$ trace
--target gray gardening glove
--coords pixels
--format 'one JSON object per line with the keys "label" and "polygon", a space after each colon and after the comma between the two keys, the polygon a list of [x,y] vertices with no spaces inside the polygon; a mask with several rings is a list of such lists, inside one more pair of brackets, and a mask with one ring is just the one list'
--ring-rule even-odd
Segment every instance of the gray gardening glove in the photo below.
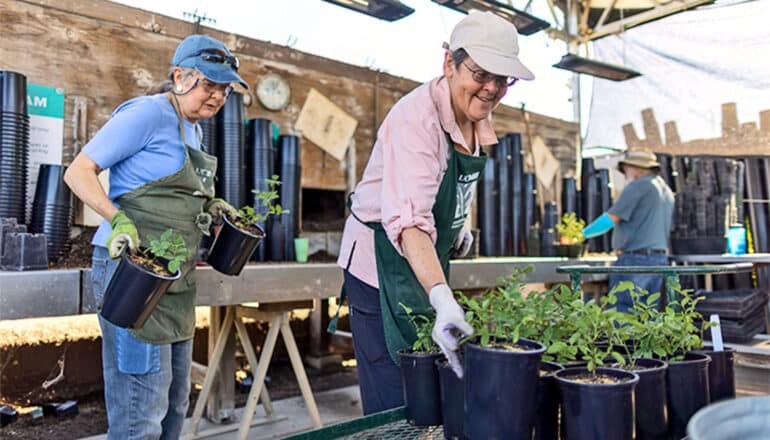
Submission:
{"label": "gray gardening glove", "polygon": [[451,367],[459,379],[463,377],[463,368],[456,351],[458,347],[458,339],[463,336],[468,336],[474,333],[471,325],[465,321],[464,312],[454,298],[453,292],[447,284],[438,284],[431,289],[429,296],[429,300],[436,312],[436,322],[433,329],[432,334],[433,339],[445,355]]}

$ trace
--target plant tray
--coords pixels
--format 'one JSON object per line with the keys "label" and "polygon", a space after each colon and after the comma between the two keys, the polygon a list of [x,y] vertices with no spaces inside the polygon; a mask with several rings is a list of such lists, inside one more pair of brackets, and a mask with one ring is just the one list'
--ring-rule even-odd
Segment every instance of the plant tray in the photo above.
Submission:
{"label": "plant tray", "polygon": [[727,252],[727,239],[723,236],[706,236],[695,238],[671,238],[671,250],[674,255],[692,255],[715,254],[723,254]]}
{"label": "plant tray", "polygon": [[[720,319],[721,330],[724,341],[730,343],[737,343],[741,344],[750,342],[756,334],[763,333],[766,327],[766,305],[763,304],[756,308],[746,319],[740,320]],[[711,336],[711,332],[707,330],[704,334],[704,339],[710,340]]]}
{"label": "plant tray", "polygon": [[761,305],[767,305],[768,301],[768,295],[764,290],[758,289],[735,289],[733,290],[722,290],[714,291],[698,290],[693,294],[695,297],[702,296],[706,297],[696,305],[696,310],[705,317],[707,317],[712,314],[718,314],[720,319],[741,320],[748,318]]}
{"label": "plant tray", "polygon": [[373,414],[352,420],[285,438],[284,440],[322,440],[343,439],[354,440],[373,439],[404,440],[409,439],[434,440],[444,439],[442,426],[416,427],[409,425],[405,419],[405,407],[400,407],[393,409]]}

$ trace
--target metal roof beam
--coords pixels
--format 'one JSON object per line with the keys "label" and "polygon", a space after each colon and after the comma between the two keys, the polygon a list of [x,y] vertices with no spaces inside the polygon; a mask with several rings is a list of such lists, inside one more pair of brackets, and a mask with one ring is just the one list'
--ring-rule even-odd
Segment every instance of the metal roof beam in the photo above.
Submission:
{"label": "metal roof beam", "polygon": [[608,24],[596,27],[590,34],[583,37],[584,42],[601,38],[608,35],[617,34],[636,26],[677,13],[705,4],[713,3],[715,0],[679,0],[663,5],[656,6],[647,11],[639,13],[621,20],[614,21]]}

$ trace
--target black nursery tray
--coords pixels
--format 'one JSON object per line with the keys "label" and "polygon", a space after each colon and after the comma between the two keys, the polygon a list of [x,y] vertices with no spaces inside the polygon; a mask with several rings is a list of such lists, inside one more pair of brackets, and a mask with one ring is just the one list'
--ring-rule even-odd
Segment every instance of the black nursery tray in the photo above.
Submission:
{"label": "black nursery tray", "polygon": [[742,320],[750,316],[756,309],[762,305],[766,305],[768,301],[768,295],[764,290],[758,289],[745,289],[720,290],[714,291],[699,290],[694,293],[695,297],[702,296],[706,297],[696,305],[696,310],[707,318],[710,314],[719,314],[721,319]]}

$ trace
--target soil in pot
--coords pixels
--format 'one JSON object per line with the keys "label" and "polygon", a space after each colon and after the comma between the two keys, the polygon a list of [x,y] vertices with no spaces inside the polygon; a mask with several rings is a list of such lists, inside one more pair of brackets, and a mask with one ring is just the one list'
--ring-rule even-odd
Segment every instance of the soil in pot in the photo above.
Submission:
{"label": "soil in pot", "polygon": [[735,398],[736,394],[734,367],[734,356],[735,350],[731,348],[726,348],[722,351],[700,350],[696,352],[705,354],[711,358],[708,370],[709,378],[710,404],[722,400]]}
{"label": "soil in pot", "polygon": [[206,262],[219,272],[228,275],[239,275],[246,263],[255,252],[265,235],[263,231],[255,224],[244,224],[236,218],[234,223],[229,217],[225,216],[224,221],[211,246]]}
{"label": "soil in pot", "polygon": [[546,347],[537,342],[521,339],[515,344],[526,348],[526,351],[512,351],[505,348],[490,348],[471,343],[465,344],[464,368],[465,372],[465,435],[470,439],[526,439],[531,437],[535,416],[537,388],[541,359]]}
{"label": "soil in pot", "polygon": [[442,357],[441,353],[412,352],[411,350],[401,350],[399,354],[406,415],[407,421],[414,426],[432,426],[442,424],[441,399],[438,372],[435,362]]}
{"label": "soil in pot", "polygon": [[457,377],[445,359],[440,359],[435,361],[438,370],[440,386],[441,404],[442,417],[444,437],[449,440],[462,440],[466,438],[464,434],[464,383],[463,379]]}
{"label": "soil in pot", "polygon": [[710,398],[708,375],[708,366],[711,360],[706,354],[690,352],[686,354],[684,360],[678,361],[669,361],[666,378],[669,425],[669,433],[673,439],[680,439],[686,435],[686,427],[691,417],[701,408],[709,404]]}
{"label": "soil in pot", "polygon": [[561,430],[564,437],[571,440],[609,440],[632,439],[634,428],[633,391],[640,378],[635,373],[609,368],[597,368],[594,375],[585,368],[568,368],[554,373],[561,393]]}
{"label": "soil in pot", "polygon": [[557,440],[560,438],[559,433],[559,405],[560,399],[558,385],[554,376],[555,372],[564,369],[562,365],[554,362],[542,361],[540,367],[540,373],[537,388],[537,396],[536,419],[534,429],[533,440]]}
{"label": "soil in pot", "polygon": [[[104,298],[100,313],[105,319],[117,326],[136,329],[141,328],[159,301],[174,281],[180,278],[181,274],[179,269],[176,274],[168,275],[167,260],[160,258],[153,260],[141,255],[135,255],[125,252],[121,255],[121,260],[105,291]],[[164,271],[166,274],[156,274],[155,270]]]}

